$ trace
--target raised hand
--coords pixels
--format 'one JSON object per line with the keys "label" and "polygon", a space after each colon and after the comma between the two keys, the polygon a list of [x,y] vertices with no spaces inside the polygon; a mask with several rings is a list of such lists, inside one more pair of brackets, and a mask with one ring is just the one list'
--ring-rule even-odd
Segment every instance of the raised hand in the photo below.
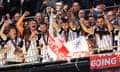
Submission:
{"label": "raised hand", "polygon": [[70,14],[73,13],[74,13],[74,9],[72,8],[69,9]]}
{"label": "raised hand", "polygon": [[107,16],[104,15],[104,19],[105,21],[109,21],[107,17]]}
{"label": "raised hand", "polygon": [[12,23],[8,20],[5,20],[4,23],[3,27],[4,26],[5,27],[10,25],[8,24]]}
{"label": "raised hand", "polygon": [[82,18],[81,18],[79,22],[82,23],[84,23],[84,20],[86,19]]}
{"label": "raised hand", "polygon": [[30,12],[29,11],[25,11],[23,15],[26,16],[30,15]]}

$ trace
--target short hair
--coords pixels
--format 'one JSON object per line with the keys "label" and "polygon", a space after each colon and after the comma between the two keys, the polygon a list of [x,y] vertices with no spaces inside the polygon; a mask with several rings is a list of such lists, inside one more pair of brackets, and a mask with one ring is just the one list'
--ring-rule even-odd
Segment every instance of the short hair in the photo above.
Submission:
{"label": "short hair", "polygon": [[78,3],[80,7],[80,4],[79,1],[74,1],[73,4],[76,3]]}
{"label": "short hair", "polygon": [[48,24],[44,22],[41,22],[40,25],[46,25],[47,27]]}
{"label": "short hair", "polygon": [[36,20],[34,19],[29,19],[28,22],[28,26],[30,22],[33,21],[34,21],[38,24]]}
{"label": "short hair", "polygon": [[69,19],[68,16],[65,16],[61,18],[62,23],[69,23]]}
{"label": "short hair", "polygon": [[48,17],[48,22],[50,18],[49,16],[45,16],[43,17],[43,22],[45,19],[44,18],[47,17]]}
{"label": "short hair", "polygon": [[8,26],[8,33],[9,33],[11,29],[15,29],[17,33],[17,31],[18,31],[15,25],[12,24]]}
{"label": "short hair", "polygon": [[96,21],[96,17],[92,15],[87,18],[89,19],[91,17],[95,19]]}
{"label": "short hair", "polygon": [[88,17],[94,17],[95,19],[95,16],[91,15]]}
{"label": "short hair", "polygon": [[97,19],[104,19],[104,16],[98,16]]}

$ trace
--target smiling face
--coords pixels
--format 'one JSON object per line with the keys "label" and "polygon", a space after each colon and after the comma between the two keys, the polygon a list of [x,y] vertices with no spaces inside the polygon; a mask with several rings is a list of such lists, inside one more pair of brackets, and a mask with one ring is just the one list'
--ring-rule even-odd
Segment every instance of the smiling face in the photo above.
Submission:
{"label": "smiling face", "polygon": [[64,31],[68,31],[69,27],[69,23],[62,23],[61,26],[62,27]]}
{"label": "smiling face", "polygon": [[105,23],[104,18],[98,18],[97,21],[97,23],[99,27],[103,27]]}

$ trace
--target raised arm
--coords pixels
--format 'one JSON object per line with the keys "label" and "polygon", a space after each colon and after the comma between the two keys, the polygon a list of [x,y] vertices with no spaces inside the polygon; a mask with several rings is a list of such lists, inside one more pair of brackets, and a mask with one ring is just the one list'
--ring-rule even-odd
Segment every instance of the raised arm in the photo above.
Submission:
{"label": "raised arm", "polygon": [[6,20],[3,25],[0,31],[0,35],[3,40],[7,40],[7,35],[6,35],[3,33],[5,29],[5,27],[9,26],[9,22],[10,21]]}
{"label": "raised arm", "polygon": [[73,27],[77,27],[78,24],[76,18],[75,18],[73,9],[71,8],[69,11],[71,19],[70,17],[70,23],[71,29]]}
{"label": "raised arm", "polygon": [[84,19],[80,19],[80,23],[83,30],[88,33],[90,34],[94,34],[94,29],[89,29],[85,26],[84,21]]}
{"label": "raised arm", "polygon": [[53,22],[52,26],[56,31],[57,36],[61,30],[60,25],[59,26],[56,22],[56,20],[57,19],[53,18]]}
{"label": "raised arm", "polygon": [[113,30],[113,26],[111,22],[105,17],[107,16],[104,16],[105,21],[107,24],[107,26],[110,32],[111,31]]}
{"label": "raised arm", "polygon": [[20,18],[17,23],[16,26],[18,30],[21,34],[22,35],[24,30],[23,25],[23,21],[26,15],[27,17],[29,14],[29,12],[27,11],[25,12],[24,13]]}

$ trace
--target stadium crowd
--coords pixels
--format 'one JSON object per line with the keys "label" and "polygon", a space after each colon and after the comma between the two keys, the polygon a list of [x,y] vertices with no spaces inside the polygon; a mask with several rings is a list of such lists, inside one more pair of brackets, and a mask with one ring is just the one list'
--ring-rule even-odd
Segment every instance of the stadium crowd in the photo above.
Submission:
{"label": "stadium crowd", "polygon": [[[119,33],[120,27],[120,7],[115,7],[107,9],[106,7],[110,6],[114,6],[114,4],[119,5],[120,1],[118,0],[22,0],[19,2],[20,0],[0,0],[0,51],[0,65],[3,65],[10,64],[6,62],[12,62],[16,61],[21,63],[40,62],[48,61],[52,61],[47,50],[48,48],[49,35],[51,19],[52,19],[52,28],[53,34],[51,34],[55,37],[60,36],[67,42],[71,41],[79,37],[80,36],[84,36],[88,42],[89,50],[94,52],[92,54],[96,53],[100,53],[98,51],[94,51],[95,48],[99,48],[103,51],[115,51],[119,50],[118,47],[113,47],[119,45],[120,37],[120,31]],[[27,19],[28,16],[33,16],[33,18]],[[84,10],[86,9],[91,9],[88,11]]]}

